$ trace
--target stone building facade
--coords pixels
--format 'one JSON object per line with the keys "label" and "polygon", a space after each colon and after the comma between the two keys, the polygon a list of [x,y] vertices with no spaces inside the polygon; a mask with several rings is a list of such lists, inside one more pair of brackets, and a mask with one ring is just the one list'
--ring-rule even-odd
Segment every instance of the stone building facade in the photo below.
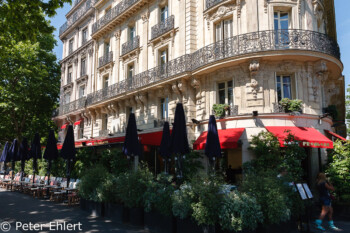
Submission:
{"label": "stone building facade", "polygon": [[[244,162],[250,160],[252,156],[248,149],[251,137],[271,126],[289,126],[314,128],[324,135],[324,130],[335,131],[333,119],[324,115],[326,107],[333,105],[337,107],[339,120],[344,120],[345,111],[343,66],[336,38],[334,4],[333,0],[182,0],[79,0],[67,14],[67,22],[60,31],[60,37],[63,42],[62,78],[60,107],[55,117],[63,138],[66,124],[75,124],[76,141],[88,146],[100,141],[108,143],[123,137],[130,112],[135,112],[141,136],[161,131],[163,121],[173,121],[176,103],[182,102],[185,109],[190,141],[195,140],[206,130],[209,117],[213,112],[213,104],[229,104],[230,108],[225,117],[218,119],[218,129],[244,128],[238,148],[225,150],[227,159],[237,168]],[[284,113],[278,103],[284,97],[303,100],[301,115]],[[326,155],[325,149],[309,148],[309,163],[318,166],[317,154]],[[86,41],[82,41],[87,30]],[[258,112],[253,116],[252,111]]]}

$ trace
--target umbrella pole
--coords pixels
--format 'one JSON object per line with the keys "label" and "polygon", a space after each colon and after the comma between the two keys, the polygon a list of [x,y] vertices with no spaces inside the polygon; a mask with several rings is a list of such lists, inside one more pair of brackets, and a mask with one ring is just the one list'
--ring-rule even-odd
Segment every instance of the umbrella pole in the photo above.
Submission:
{"label": "umbrella pole", "polygon": [[[47,185],[49,186],[50,184],[50,173],[52,162],[52,160],[48,160],[48,172],[47,170],[48,178]],[[47,189],[47,196],[49,196],[49,187]]]}
{"label": "umbrella pole", "polygon": [[12,169],[11,167],[12,171],[12,175],[11,180],[12,178],[11,185],[11,191],[12,191],[14,179],[14,174],[15,166],[15,162],[16,161],[12,160]]}
{"label": "umbrella pole", "polygon": [[71,163],[70,159],[67,159],[67,175],[66,173],[67,177],[67,189],[69,187],[70,179],[70,167]]}

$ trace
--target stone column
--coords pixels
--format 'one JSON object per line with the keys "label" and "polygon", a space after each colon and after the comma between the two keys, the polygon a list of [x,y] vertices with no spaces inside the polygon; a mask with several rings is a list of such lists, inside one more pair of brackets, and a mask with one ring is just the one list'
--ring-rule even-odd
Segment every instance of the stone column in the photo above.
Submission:
{"label": "stone column", "polygon": [[120,38],[121,32],[118,28],[114,34],[115,38],[115,49],[113,54],[115,62],[114,66],[115,66],[113,77],[113,83],[115,83],[120,82],[119,75],[119,70],[120,48]]}
{"label": "stone column", "polygon": [[143,19],[142,35],[140,35],[141,40],[140,42],[140,46],[142,46],[143,52],[142,50],[141,59],[142,59],[141,70],[140,72],[148,70],[148,46],[149,22],[150,13],[147,8],[147,10],[141,15],[142,21]]}

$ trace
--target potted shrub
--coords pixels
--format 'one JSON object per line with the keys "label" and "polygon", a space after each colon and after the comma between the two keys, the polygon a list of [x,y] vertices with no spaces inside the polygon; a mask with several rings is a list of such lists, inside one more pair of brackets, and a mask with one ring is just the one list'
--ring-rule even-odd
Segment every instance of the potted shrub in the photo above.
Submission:
{"label": "potted shrub", "polygon": [[[174,193],[173,198],[173,214],[179,218],[177,222],[177,228],[178,232],[197,232],[206,233],[215,232],[215,226],[218,222],[218,214],[222,197],[221,191],[222,181],[213,176],[206,176],[206,174],[202,174],[197,177],[194,177],[191,183],[182,185],[179,190]],[[196,226],[192,226],[191,221],[196,223]],[[191,219],[187,218],[191,216]]]}
{"label": "potted shrub", "polygon": [[224,117],[226,113],[229,114],[230,108],[230,106],[226,104],[214,104],[213,107],[213,111],[215,116],[219,118],[220,117]]}
{"label": "potted shrub", "polygon": [[86,171],[82,177],[79,186],[80,204],[81,209],[88,212],[94,216],[104,216],[104,209],[103,200],[101,194],[101,188],[102,184],[106,179],[108,177],[108,173],[106,169],[101,165],[99,164],[94,167]]}
{"label": "potted shrub", "polygon": [[175,189],[175,188],[171,183],[173,179],[173,175],[164,174],[160,174],[155,181],[150,182],[144,195],[145,213],[145,219],[144,217],[145,224],[145,228],[151,232],[162,233],[175,233],[176,229],[175,224],[175,219],[172,213],[172,203],[171,196]]}
{"label": "potted shrub", "polygon": [[144,222],[144,215],[143,211],[144,203],[144,193],[153,178],[153,174],[149,171],[147,167],[141,166],[137,171],[131,171],[120,174],[116,182],[118,187],[117,192],[117,196],[125,206],[129,208],[129,219],[131,224],[134,225],[143,226]]}
{"label": "potted shrub", "polygon": [[302,100],[296,99],[290,100],[292,99],[287,98],[283,98],[279,103],[283,108],[286,113],[290,112],[294,112],[301,113],[302,111]]}
{"label": "potted shrub", "polygon": [[231,192],[225,194],[221,205],[218,213],[219,217],[219,224],[223,232],[253,232],[257,228],[259,223],[262,223],[263,217],[260,205],[258,205],[255,198],[250,195],[242,193],[237,191]]}

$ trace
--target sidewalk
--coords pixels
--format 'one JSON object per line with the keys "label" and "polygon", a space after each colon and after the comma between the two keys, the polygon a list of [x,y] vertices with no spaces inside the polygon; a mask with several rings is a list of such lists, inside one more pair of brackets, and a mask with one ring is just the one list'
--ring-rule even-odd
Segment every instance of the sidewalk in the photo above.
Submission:
{"label": "sidewalk", "polygon": [[[88,214],[77,207],[69,207],[64,204],[52,202],[48,200],[38,199],[28,195],[20,193],[7,191],[0,189],[0,232],[8,232],[12,233],[21,232],[85,232],[105,232],[128,233],[146,233],[147,231],[124,225],[118,225],[105,218],[101,218],[88,216]],[[16,232],[16,222],[24,224],[32,224],[32,229],[34,229],[34,225],[35,223],[39,228],[42,223],[42,230],[33,230],[32,231],[20,229]],[[64,221],[67,225],[68,223],[75,224],[75,230],[61,230],[68,227],[63,225]],[[7,223],[4,224],[4,221],[10,223],[11,227],[10,231],[5,231],[1,230],[3,225],[6,230],[8,229]],[[51,226],[54,230],[50,230],[49,226],[50,222],[53,222]],[[79,231],[79,222],[81,228]]]}
{"label": "sidewalk", "polygon": [[[0,189],[0,233],[5,232],[13,233],[30,232],[101,232],[132,233],[148,233],[145,230],[138,228],[131,227],[126,225],[113,223],[109,220],[104,218],[92,217],[78,207],[69,207],[60,203],[51,202],[48,200],[38,199],[28,195],[20,193],[7,191]],[[80,227],[76,225],[76,230],[57,230],[57,229],[49,231],[49,222],[64,224],[62,223],[81,224],[81,230],[77,229]],[[341,228],[343,233],[350,233],[350,219],[335,216],[334,220],[337,227]],[[19,224],[43,224],[43,229],[29,231],[22,228],[16,231],[16,222]],[[2,225],[5,221],[11,224],[10,231],[3,231],[2,228],[8,229],[8,224]],[[311,232],[320,233],[321,231],[316,230],[311,223]],[[330,233],[335,231],[326,231],[323,233]],[[326,228],[326,222],[322,225]],[[294,231],[291,233],[299,233],[298,231]]]}

